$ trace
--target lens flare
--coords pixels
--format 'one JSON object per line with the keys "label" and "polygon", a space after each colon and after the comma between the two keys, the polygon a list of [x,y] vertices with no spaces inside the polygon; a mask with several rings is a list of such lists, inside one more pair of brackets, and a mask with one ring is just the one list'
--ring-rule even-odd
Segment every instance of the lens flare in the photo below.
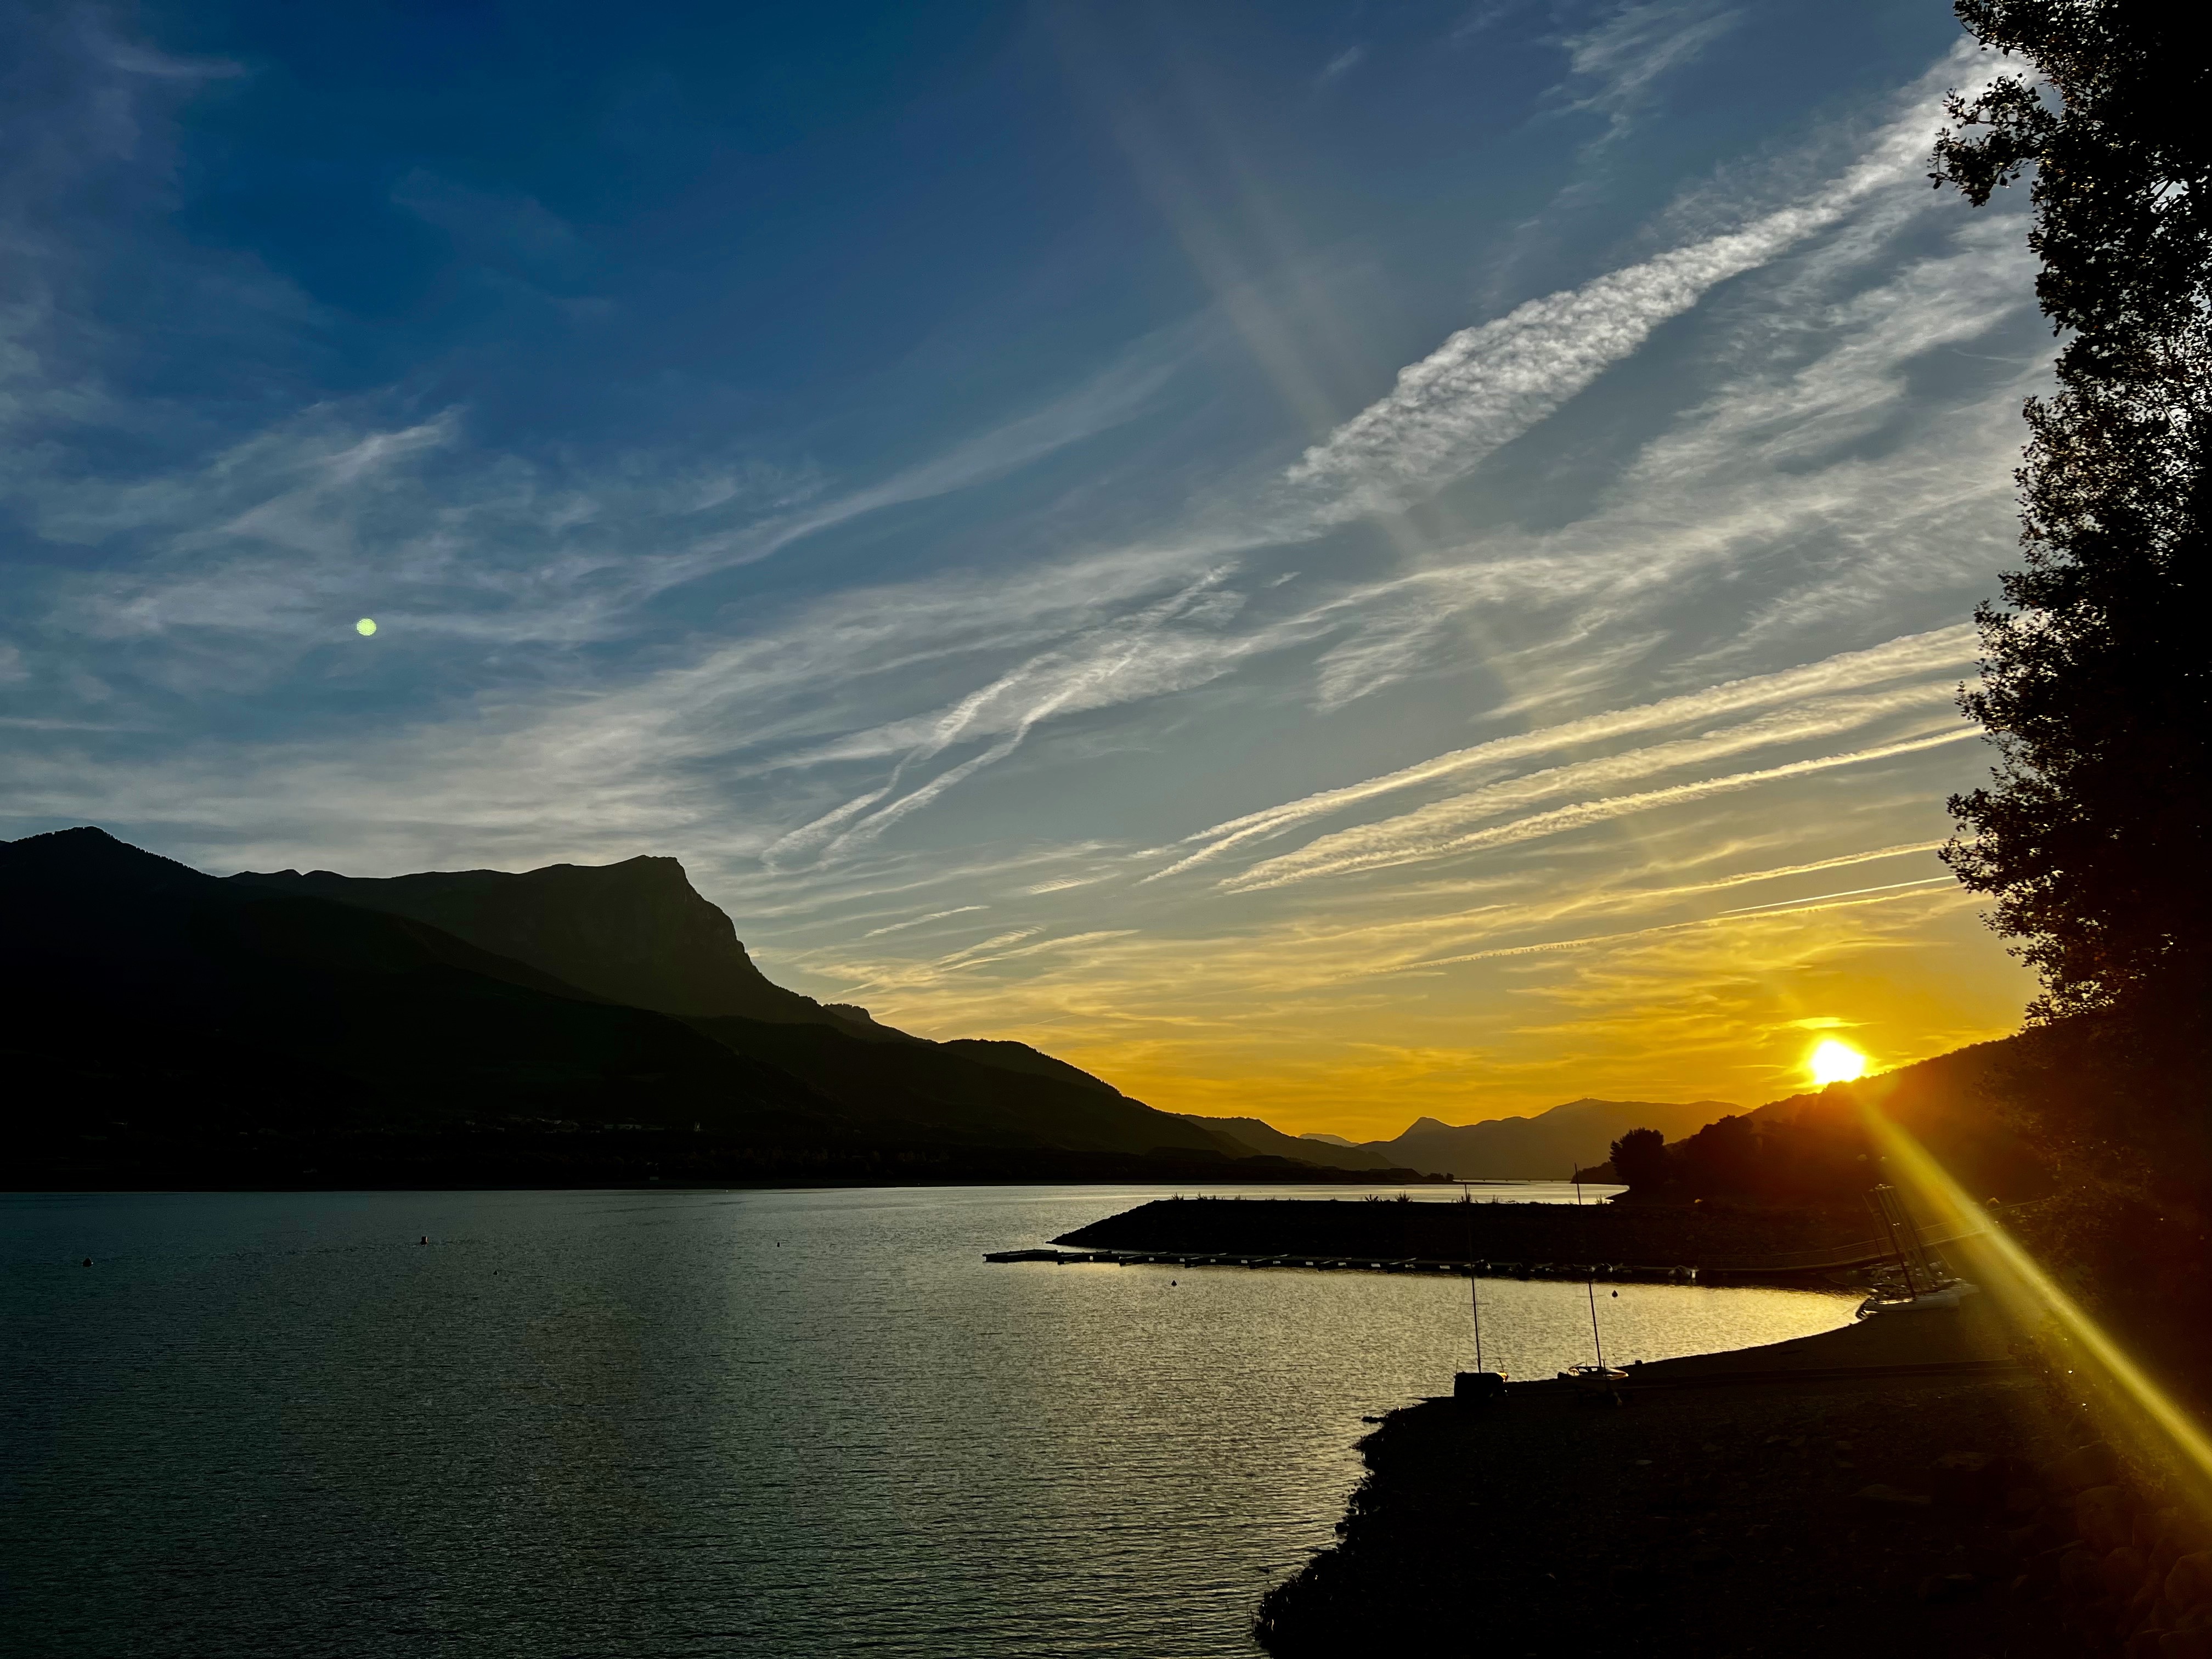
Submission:
{"label": "lens flare", "polygon": [[1849,1045],[1834,1039],[1826,1039],[1818,1044],[1808,1057],[1808,1067],[1815,1087],[1825,1087],[1832,1083],[1854,1080],[1864,1075],[1869,1063],[1866,1056]]}
{"label": "lens flare", "polygon": [[365,637],[374,635],[377,631],[378,625],[374,618],[363,617],[357,621],[355,626],[356,633]]}
{"label": "lens flare", "polygon": [[2084,1365],[2102,1382],[2107,1400],[2131,1409],[2135,1422],[2109,1420],[2100,1425],[2118,1433],[2133,1430],[2142,1448],[2188,1479],[2187,1496],[2201,1517],[2212,1516],[2212,1438],[2139,1364],[2075,1302],[1984,1207],[1976,1203],[1925,1147],[1869,1101],[1860,1102],[1862,1117],[1882,1148],[1889,1173],[1904,1182],[1928,1218],[1941,1224],[1968,1224],[1972,1231],[1943,1249],[1997,1296],[2012,1324],[2069,1376]]}

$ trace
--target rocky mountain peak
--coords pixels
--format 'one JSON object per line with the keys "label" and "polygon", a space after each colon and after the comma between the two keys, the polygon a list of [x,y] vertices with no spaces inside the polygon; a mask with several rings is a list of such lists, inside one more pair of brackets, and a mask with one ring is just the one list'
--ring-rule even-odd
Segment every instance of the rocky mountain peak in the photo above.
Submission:
{"label": "rocky mountain peak", "polygon": [[429,872],[383,878],[347,877],[328,872],[241,872],[232,883],[326,898],[428,922],[483,949],[526,963],[585,991],[627,1005],[684,1017],[736,1016],[779,1023],[841,1023],[813,1000],[774,985],[752,962],[727,915],[694,889],[681,862],[673,857],[643,855],[603,866],[558,864],[520,872],[481,870]]}

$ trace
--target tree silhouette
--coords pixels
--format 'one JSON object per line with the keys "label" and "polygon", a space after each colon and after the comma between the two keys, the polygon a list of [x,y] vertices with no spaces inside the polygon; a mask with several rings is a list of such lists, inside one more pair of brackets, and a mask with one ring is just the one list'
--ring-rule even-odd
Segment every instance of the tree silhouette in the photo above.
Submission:
{"label": "tree silhouette", "polygon": [[1610,1144],[1611,1161],[1617,1178],[1633,1190],[1640,1189],[1647,1194],[1666,1185],[1669,1176],[1669,1162],[1663,1133],[1655,1128],[1633,1128]]}
{"label": "tree silhouette", "polygon": [[2026,405],[2030,434],[2021,470],[2024,568],[2001,579],[2004,603],[1980,608],[1983,684],[1961,699],[1998,750],[1991,784],[1950,801],[1961,829],[1943,855],[1967,888],[1996,896],[1990,919],[2043,981],[2031,1018],[2116,1010],[2152,1028],[2200,1026],[2208,998],[2208,670],[2205,555],[2208,440],[2212,440],[2212,147],[2207,141],[2208,58],[2183,29],[2186,9],[2112,0],[1958,0],[1957,15],[1985,48],[2012,52],[2037,73],[2006,76],[1972,100],[1954,94],[1935,154],[1935,182],[1956,185],[1976,206],[2031,173],[2039,304],[2063,337],[2054,394]]}

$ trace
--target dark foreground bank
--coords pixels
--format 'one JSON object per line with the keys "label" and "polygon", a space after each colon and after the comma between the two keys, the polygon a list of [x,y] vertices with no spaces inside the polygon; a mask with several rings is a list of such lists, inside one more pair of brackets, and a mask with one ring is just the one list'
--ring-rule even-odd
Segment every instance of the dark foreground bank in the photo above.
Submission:
{"label": "dark foreground bank", "polygon": [[1786,1344],[1639,1367],[1615,1404],[1560,1382],[1516,1384],[1491,1405],[1437,1400],[1391,1414],[1362,1447],[1369,1471],[1339,1529],[1340,1541],[1265,1598],[1255,1636],[1279,1659],[1358,1651],[1529,1656],[1587,1641],[1633,1654],[1905,1656],[2212,1655],[2212,1565],[2175,1511],[2156,1509],[2119,1483],[2111,1458],[2033,1374],[2010,1362],[1995,1317],[1969,1297],[1963,1310],[1884,1315],[1859,1326]]}

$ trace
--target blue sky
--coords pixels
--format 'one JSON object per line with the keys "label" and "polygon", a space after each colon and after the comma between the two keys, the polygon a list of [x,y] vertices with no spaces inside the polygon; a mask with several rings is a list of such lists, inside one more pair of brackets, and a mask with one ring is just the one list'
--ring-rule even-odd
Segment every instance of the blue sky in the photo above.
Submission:
{"label": "blue sky", "polygon": [[2018,403],[2048,375],[2016,205],[1973,212],[1925,181],[1939,94],[1987,72],[1940,4],[1646,4],[30,7],[5,25],[0,670],[7,835],[87,821],[209,869],[327,866],[361,873],[678,854],[778,977],[932,1034],[1024,1036],[1164,1104],[1363,1133],[1597,1094],[1763,1099],[1789,1091],[1812,1038],[1838,1030],[1891,1063],[2004,1030],[2025,985],[1935,861],[1945,798],[1987,763],[1949,700],[1973,665],[1970,613],[2011,556]]}

